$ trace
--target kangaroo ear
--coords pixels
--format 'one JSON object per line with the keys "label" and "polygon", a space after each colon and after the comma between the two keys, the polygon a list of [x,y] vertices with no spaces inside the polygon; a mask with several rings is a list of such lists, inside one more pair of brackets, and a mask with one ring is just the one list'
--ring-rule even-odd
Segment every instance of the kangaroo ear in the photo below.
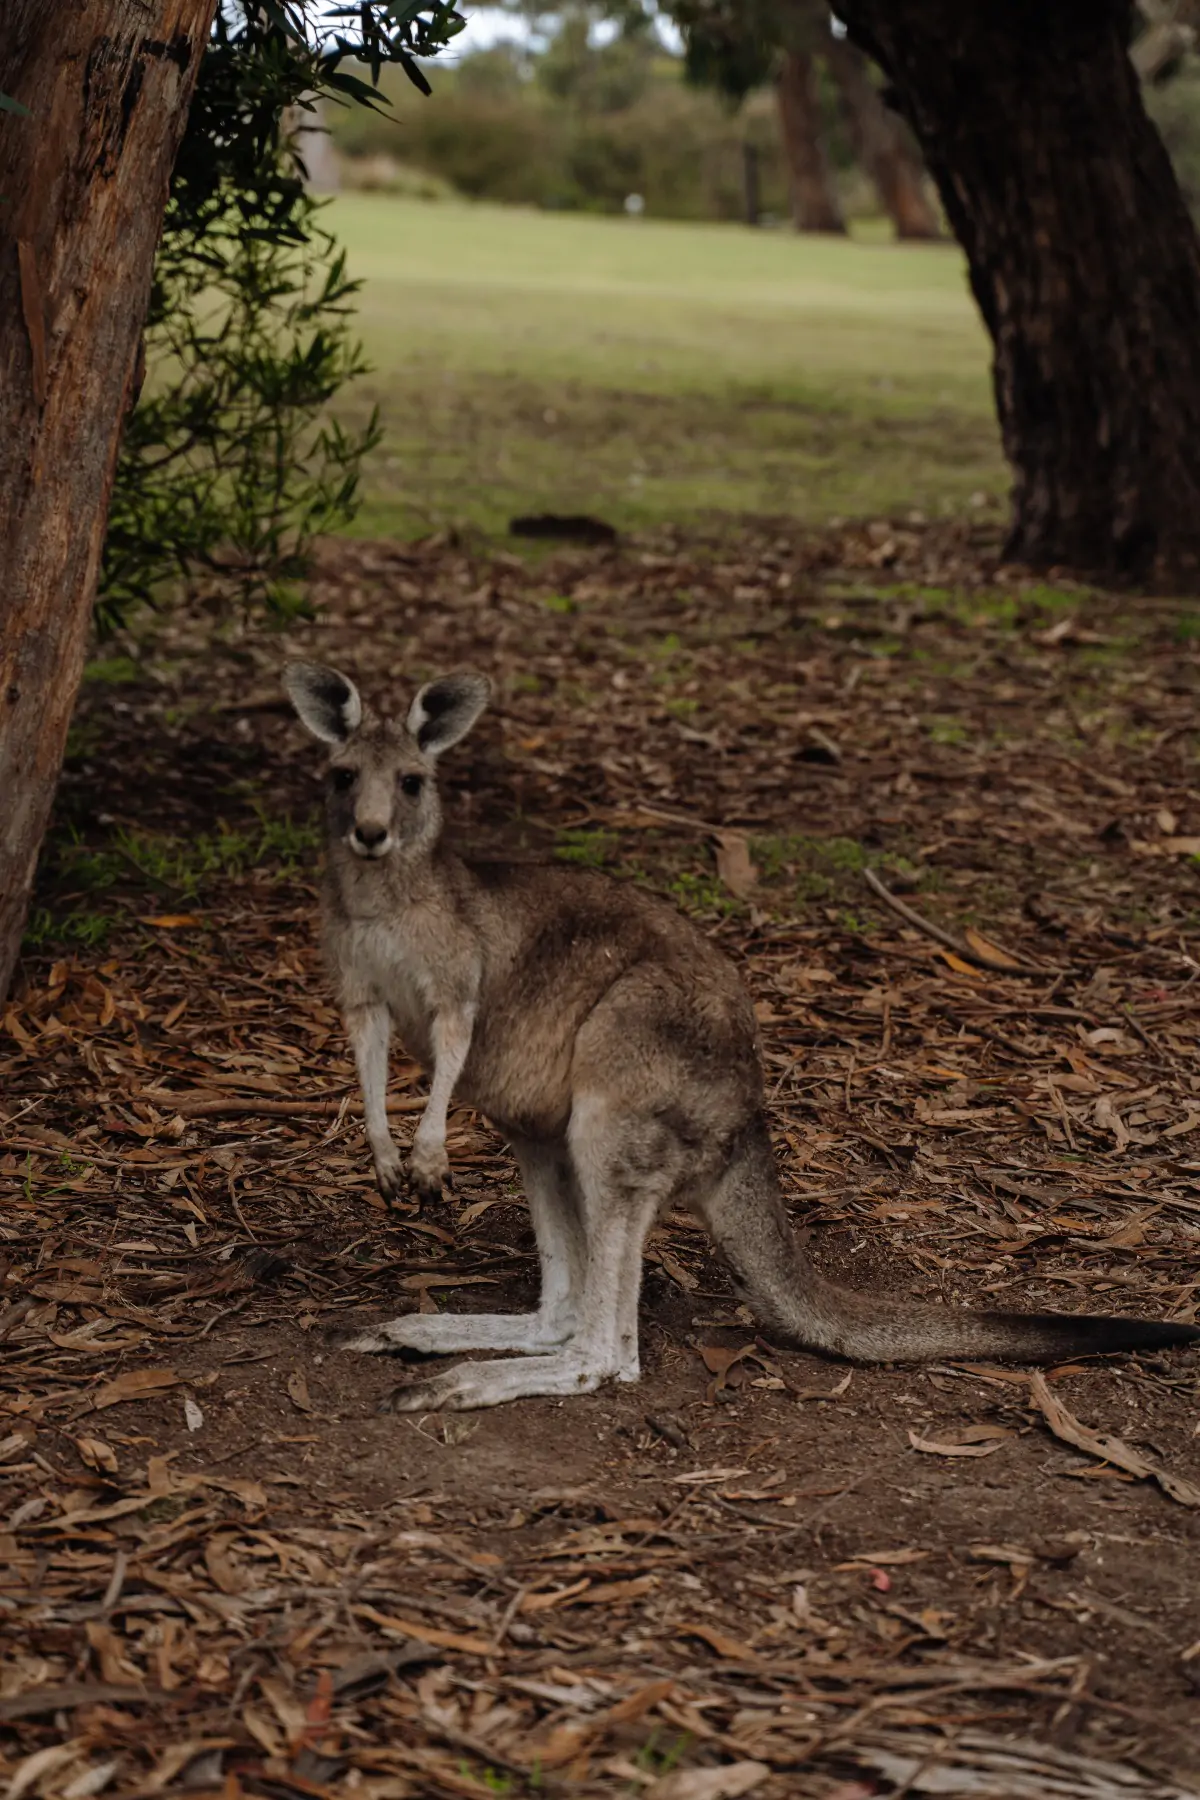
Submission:
{"label": "kangaroo ear", "polygon": [[422,687],[414,699],[407,718],[407,727],[421,750],[436,758],[467,734],[487,704],[491,694],[490,683],[481,675],[467,672],[438,678]]}
{"label": "kangaroo ear", "polygon": [[329,744],[343,744],[358,727],[362,718],[362,702],[357,689],[349,679],[330,667],[293,660],[285,666],[283,677],[284,686],[301,721],[314,736]]}

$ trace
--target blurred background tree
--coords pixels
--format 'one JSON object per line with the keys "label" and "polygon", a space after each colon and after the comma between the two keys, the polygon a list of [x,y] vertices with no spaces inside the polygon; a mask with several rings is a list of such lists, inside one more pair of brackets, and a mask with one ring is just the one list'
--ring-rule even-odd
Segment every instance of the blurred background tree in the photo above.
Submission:
{"label": "blurred background tree", "polygon": [[[942,231],[940,209],[912,134],[888,100],[884,79],[820,0],[674,0],[661,11],[604,0],[576,0],[550,13],[535,0],[510,0],[514,35],[439,69],[436,105],[398,114],[339,109],[331,118],[332,137],[349,183],[435,199],[450,195],[556,209],[618,212],[630,192],[642,195],[647,213],[662,218],[791,221],[801,230],[843,231],[858,221],[887,221],[902,239],[931,238]],[[1194,52],[1196,0],[1143,0],[1134,54],[1152,115],[1162,132],[1193,210],[1200,208],[1200,59]]]}

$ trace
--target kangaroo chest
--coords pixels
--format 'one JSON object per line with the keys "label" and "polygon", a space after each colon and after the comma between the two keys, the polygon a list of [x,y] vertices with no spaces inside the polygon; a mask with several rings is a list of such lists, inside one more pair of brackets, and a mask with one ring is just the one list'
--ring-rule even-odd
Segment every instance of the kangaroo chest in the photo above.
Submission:
{"label": "kangaroo chest", "polygon": [[363,922],[350,925],[348,947],[355,978],[387,1005],[396,1032],[408,1054],[427,1065],[431,1059],[431,1026],[437,1007],[437,997],[431,975],[431,959],[417,918],[396,923]]}

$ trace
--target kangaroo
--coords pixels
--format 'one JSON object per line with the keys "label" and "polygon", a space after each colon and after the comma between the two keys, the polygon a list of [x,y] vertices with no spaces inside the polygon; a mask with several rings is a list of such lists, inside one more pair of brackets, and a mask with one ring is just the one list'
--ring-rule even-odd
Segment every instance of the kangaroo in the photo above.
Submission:
{"label": "kangaroo", "polygon": [[[596,872],[562,866],[464,860],[444,846],[437,780],[438,759],[469,732],[489,700],[489,683],[476,673],[450,674],[421,687],[402,722],[369,712],[351,680],[331,668],[293,661],[283,679],[300,721],[330,748],[326,782],[325,946],[361,1081],[366,1129],[381,1192],[393,1198],[406,1182],[420,1197],[438,1194],[450,1180],[445,1141],[447,1110],[453,1094],[485,1114],[510,1142],[521,1171],[541,1259],[540,1306],[529,1315],[407,1315],[349,1336],[343,1347],[362,1352],[520,1352],[519,1360],[469,1361],[399,1388],[391,1404],[404,1412],[485,1407],[522,1396],[588,1393],[609,1379],[638,1380],[638,1307],[644,1239],[666,1207],[686,1205],[705,1223],[764,1332],[784,1344],[868,1363],[988,1356],[1030,1361],[1198,1341],[1200,1329],[1187,1324],[1081,1315],[972,1312],[849,1291],[824,1279],[802,1252],[786,1216],[768,1132],[756,1018],[735,968],[704,934],[664,900]],[[389,1133],[385,1099],[391,1026],[430,1073],[430,1092],[405,1165]]]}

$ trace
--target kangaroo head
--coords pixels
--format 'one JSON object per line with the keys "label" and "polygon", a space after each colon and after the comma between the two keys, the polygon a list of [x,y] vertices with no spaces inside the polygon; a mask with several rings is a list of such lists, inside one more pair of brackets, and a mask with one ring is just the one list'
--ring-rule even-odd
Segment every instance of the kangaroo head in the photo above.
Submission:
{"label": "kangaroo head", "polygon": [[330,667],[295,660],[284,668],[284,686],[301,721],[313,735],[331,747],[326,782],[326,821],[330,842],[346,845],[353,854],[368,861],[428,851],[437,838],[442,823],[435,771],[440,755],[468,733],[487,703],[491,689],[485,677],[471,673],[451,674],[428,683],[417,692],[405,719],[382,719],[364,706],[353,681]]}

